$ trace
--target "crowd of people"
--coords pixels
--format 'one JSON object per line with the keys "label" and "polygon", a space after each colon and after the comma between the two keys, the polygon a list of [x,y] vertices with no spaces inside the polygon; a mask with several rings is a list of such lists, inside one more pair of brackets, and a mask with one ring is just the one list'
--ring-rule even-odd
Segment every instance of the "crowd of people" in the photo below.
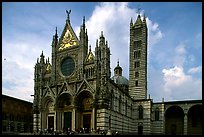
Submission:
{"label": "crowd of people", "polygon": [[[82,134],[93,134],[97,135],[95,134],[106,135],[107,133],[107,131],[103,130],[102,130],[99,128],[94,131],[92,127],[92,129],[86,128],[77,128],[76,131],[74,131],[69,128],[65,129],[64,127],[63,131],[54,131],[54,129],[52,128],[47,128],[49,129],[39,130],[39,132],[34,132],[34,135],[67,135]],[[112,132],[112,135],[118,135],[118,132]]]}

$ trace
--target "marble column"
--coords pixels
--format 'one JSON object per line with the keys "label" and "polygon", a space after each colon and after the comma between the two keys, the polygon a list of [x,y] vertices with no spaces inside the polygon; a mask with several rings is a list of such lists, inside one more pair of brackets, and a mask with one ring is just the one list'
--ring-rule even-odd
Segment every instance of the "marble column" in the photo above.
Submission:
{"label": "marble column", "polygon": [[72,130],[75,131],[75,126],[76,128],[75,124],[76,120],[76,111],[75,107],[73,107],[72,116]]}
{"label": "marble column", "polygon": [[185,113],[184,116],[184,135],[187,135],[187,130],[188,120],[187,113]]}
{"label": "marble column", "polygon": [[57,115],[58,117],[57,111],[55,111],[54,118],[54,131],[58,130],[57,129],[57,123],[58,125],[57,119]]}
{"label": "marble column", "polygon": [[95,114],[95,107],[93,107],[92,112],[92,125],[93,131],[97,130],[95,128],[95,117],[96,119]]}

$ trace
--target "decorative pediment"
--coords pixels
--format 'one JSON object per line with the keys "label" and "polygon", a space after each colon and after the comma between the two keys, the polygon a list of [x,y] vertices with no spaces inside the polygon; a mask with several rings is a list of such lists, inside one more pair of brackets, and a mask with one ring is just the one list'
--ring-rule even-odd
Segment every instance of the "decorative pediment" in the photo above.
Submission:
{"label": "decorative pediment", "polygon": [[69,94],[74,95],[74,93],[70,86],[71,85],[67,85],[69,84],[65,81],[62,85],[60,89],[60,90],[59,94],[66,93],[71,93]]}
{"label": "decorative pediment", "polygon": [[91,91],[93,94],[95,91],[92,87],[87,81],[85,78],[83,82],[82,82],[77,90],[76,94],[78,94],[80,91],[85,89]]}
{"label": "decorative pediment", "polygon": [[91,50],[91,45],[89,48],[89,52],[86,57],[85,62],[86,64],[93,63],[94,63],[94,58],[95,58]]}
{"label": "decorative pediment", "polygon": [[48,63],[46,67],[46,72],[47,74],[51,73],[51,69],[52,67],[50,63]]}
{"label": "decorative pediment", "polygon": [[49,86],[48,84],[46,87],[46,88],[43,93],[44,93],[43,96],[50,96],[55,97],[55,93],[53,91]]}
{"label": "decorative pediment", "polygon": [[59,50],[63,50],[69,48],[73,46],[79,45],[79,41],[76,35],[71,26],[69,21],[66,21],[66,24],[64,29],[60,38],[59,45]]}
{"label": "decorative pediment", "polygon": [[94,63],[94,56],[92,52],[90,51],[85,60],[86,65],[87,64],[90,63]]}

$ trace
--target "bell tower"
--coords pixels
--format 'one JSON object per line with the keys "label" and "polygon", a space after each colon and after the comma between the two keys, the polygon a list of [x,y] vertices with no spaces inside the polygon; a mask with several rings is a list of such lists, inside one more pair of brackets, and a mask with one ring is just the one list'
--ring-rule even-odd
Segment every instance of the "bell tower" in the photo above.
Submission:
{"label": "bell tower", "polygon": [[130,39],[129,66],[129,92],[130,96],[134,99],[146,99],[147,97],[147,26],[145,16],[144,16],[143,20],[142,20],[140,15],[139,14],[136,21],[133,25],[132,19],[131,18],[130,27]]}

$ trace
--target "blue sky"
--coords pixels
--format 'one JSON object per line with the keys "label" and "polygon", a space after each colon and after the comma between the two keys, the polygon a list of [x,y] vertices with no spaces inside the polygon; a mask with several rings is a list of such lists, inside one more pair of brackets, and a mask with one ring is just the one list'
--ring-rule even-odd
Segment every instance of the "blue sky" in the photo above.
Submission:
{"label": "blue sky", "polygon": [[65,24],[66,16],[67,16],[65,11],[71,9],[72,11],[70,15],[72,26],[77,36],[79,36],[79,28],[82,23],[83,15],[86,19],[86,23],[89,39],[89,43],[94,52],[95,44],[102,30],[109,45],[111,52],[111,73],[113,76],[113,70],[117,63],[118,58],[123,69],[123,75],[128,79],[129,71],[129,25],[131,17],[135,22],[137,15],[137,9],[141,8],[140,13],[143,18],[144,13],[147,21],[148,29],[148,93],[154,102],[160,102],[163,97],[165,101],[170,101],[196,99],[202,99],[202,2],[136,2],[124,3],[120,2],[116,3],[110,2],[103,3],[97,2],[65,2],[15,2],[3,2],[2,5],[2,93],[8,95],[21,99],[32,101],[31,95],[34,91],[34,66],[43,49],[45,56],[51,58],[51,48],[52,36],[54,35],[56,26],[58,29],[58,35],[60,36]]}

